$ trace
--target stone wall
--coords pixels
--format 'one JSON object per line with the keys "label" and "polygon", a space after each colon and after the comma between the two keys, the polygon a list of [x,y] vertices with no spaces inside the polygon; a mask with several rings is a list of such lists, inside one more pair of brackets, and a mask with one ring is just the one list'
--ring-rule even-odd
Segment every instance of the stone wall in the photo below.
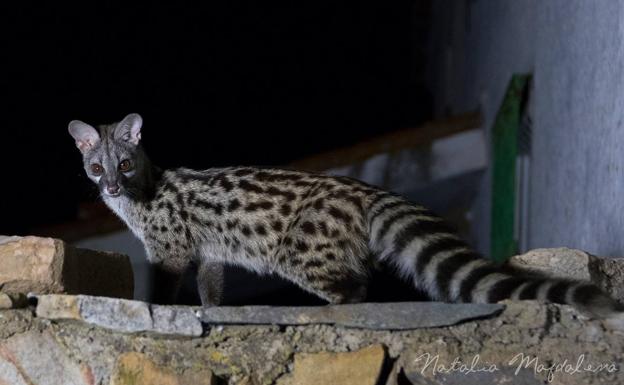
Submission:
{"label": "stone wall", "polygon": [[585,319],[570,307],[529,302],[508,303],[500,315],[484,319],[462,322],[453,326],[418,328],[404,331],[345,327],[329,324],[285,325],[204,325],[202,334],[198,337],[150,332],[126,333],[91,324],[83,320],[53,320],[36,316],[27,308],[0,311],[0,384],[22,385],[95,384],[127,385],[150,384],[396,384],[482,384],[493,383],[542,384],[550,378],[553,384],[623,384],[622,359],[624,355],[624,335],[607,327],[602,321]]}
{"label": "stone wall", "polygon": [[[491,304],[447,304],[431,302],[417,302],[305,307],[254,306],[201,308],[184,306],[159,306],[123,298],[133,286],[125,280],[125,290],[97,296],[73,292],[72,285],[62,285],[75,274],[64,276],[62,272],[88,268],[89,264],[107,261],[119,272],[129,266],[123,256],[76,251],[57,241],[33,238],[3,238],[0,246],[0,287],[13,288],[10,292],[0,293],[0,375],[0,385],[90,385],[315,384],[529,384],[623,384],[624,332],[605,321],[590,319],[570,307],[526,301]],[[515,263],[551,274],[592,280],[621,301],[624,266],[620,261],[598,258],[577,250],[551,249],[535,251],[515,258]],[[68,255],[83,255],[72,262],[72,269],[62,269],[66,250]],[[15,292],[17,280],[21,288],[35,293]],[[105,284],[97,289],[104,293],[111,288]],[[19,261],[28,261],[29,268],[20,265]],[[85,292],[92,292],[96,287],[85,287]],[[21,269],[18,277],[11,266]],[[101,285],[102,281],[95,278],[93,285]],[[132,277],[126,269],[122,277]]]}

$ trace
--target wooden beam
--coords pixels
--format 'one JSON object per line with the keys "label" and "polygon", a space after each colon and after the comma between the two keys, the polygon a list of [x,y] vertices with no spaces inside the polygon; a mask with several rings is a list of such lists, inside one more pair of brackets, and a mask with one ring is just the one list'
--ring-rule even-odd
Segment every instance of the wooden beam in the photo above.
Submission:
{"label": "wooden beam", "polygon": [[406,149],[420,147],[430,144],[437,139],[445,137],[465,131],[482,127],[482,117],[479,111],[475,111],[441,120],[431,121],[419,127],[403,129],[367,140],[348,147],[338,149],[301,159],[288,164],[288,168],[312,171],[322,171],[334,168],[358,163],[382,153],[391,153]]}

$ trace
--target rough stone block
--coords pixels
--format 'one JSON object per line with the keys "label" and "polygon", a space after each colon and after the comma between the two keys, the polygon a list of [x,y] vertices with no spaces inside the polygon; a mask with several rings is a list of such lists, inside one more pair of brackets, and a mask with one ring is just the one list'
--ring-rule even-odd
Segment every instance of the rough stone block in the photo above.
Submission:
{"label": "rough stone block", "polygon": [[26,333],[16,335],[0,343],[0,384],[51,385],[89,385],[94,383],[92,374],[89,367],[79,364],[72,360],[50,334],[46,332],[30,331]]}
{"label": "rough stone block", "polygon": [[38,317],[53,319],[70,319],[79,320],[87,323],[123,333],[150,332],[161,334],[184,336],[200,336],[203,331],[200,320],[195,316],[193,308],[181,306],[158,306],[139,301],[102,297],[62,295],[39,295],[36,313]]}
{"label": "rough stone block", "polygon": [[280,385],[309,385],[323,384],[346,385],[374,385],[378,382],[385,359],[385,351],[381,345],[373,345],[355,352],[339,353],[296,354],[294,360],[294,368],[291,375],[282,377],[276,384]]}
{"label": "rough stone block", "polygon": [[81,249],[73,247],[57,239],[28,236],[24,237],[8,237],[0,236],[0,286],[5,293],[55,293],[82,294],[126,298],[132,298],[134,286],[132,268],[128,257],[120,254]]}
{"label": "rough stone block", "polygon": [[123,354],[118,359],[113,374],[111,377],[110,385],[215,385],[216,379],[212,372],[206,368],[195,368],[191,370],[187,370],[180,374],[172,368],[166,366],[158,365],[141,353],[132,352]]}
{"label": "rough stone block", "polygon": [[619,259],[595,256],[580,250],[564,248],[549,248],[547,249],[535,249],[524,254],[512,257],[510,262],[519,267],[562,278],[569,278],[590,281],[598,286],[620,301],[624,303],[624,259]]}
{"label": "rough stone block", "polygon": [[8,294],[4,293],[0,293],[0,309],[11,309],[13,306],[13,302],[11,298]]}
{"label": "rough stone block", "polygon": [[192,336],[199,336],[202,334],[203,330],[201,323],[192,308],[183,306],[167,306],[151,305],[152,316],[153,320],[153,330],[158,333],[165,334],[174,334]]}
{"label": "rough stone block", "polygon": [[26,307],[28,303],[27,297],[22,293],[12,293],[8,294],[6,293],[0,292],[0,309],[6,309]]}

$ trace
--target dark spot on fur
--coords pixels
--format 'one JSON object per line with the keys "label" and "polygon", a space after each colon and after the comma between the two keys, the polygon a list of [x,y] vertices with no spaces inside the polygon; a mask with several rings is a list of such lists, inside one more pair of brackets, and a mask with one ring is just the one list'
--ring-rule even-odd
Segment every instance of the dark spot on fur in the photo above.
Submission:
{"label": "dark spot on fur", "polygon": [[164,184],[163,189],[165,191],[169,191],[173,193],[177,193],[178,192],[178,188],[172,183],[168,181]]}
{"label": "dark spot on fur", "polygon": [[324,265],[324,262],[320,260],[316,259],[313,259],[309,260],[304,264],[304,268],[316,268],[320,267]]}
{"label": "dark spot on fur", "polygon": [[294,184],[297,187],[308,187],[312,185],[313,183],[306,181],[302,181],[301,180],[294,182]]}
{"label": "dark spot on fur", "polygon": [[282,204],[280,208],[280,212],[283,216],[287,216],[291,213],[292,209],[291,209],[290,205],[286,204]]}
{"label": "dark spot on fur", "polygon": [[319,211],[323,209],[324,207],[324,200],[323,198],[319,198],[315,200],[313,206],[315,209]]}
{"label": "dark spot on fur", "polygon": [[167,200],[166,205],[168,212],[170,218],[173,217],[174,212],[174,208],[173,204],[169,201],[168,202]]}
{"label": "dark spot on fur", "polygon": [[277,171],[269,172],[271,171],[258,171],[254,176],[255,179],[259,181],[266,182],[289,181],[296,181],[302,179],[302,175],[294,173],[283,172]]}
{"label": "dark spot on fur", "polygon": [[228,230],[232,230],[234,228],[238,225],[238,220],[236,219],[232,220],[227,220],[226,222],[226,226]]}
{"label": "dark spot on fur", "polygon": [[242,234],[246,236],[250,236],[251,234],[251,230],[249,226],[247,225],[243,225],[241,228],[241,230]]}
{"label": "dark spot on fur", "polygon": [[231,212],[235,210],[241,206],[241,204],[239,200],[235,198],[231,200],[230,201],[227,208],[228,211]]}
{"label": "dark spot on fur", "polygon": [[176,196],[176,201],[179,206],[184,207],[185,203],[183,197],[184,196],[180,193],[179,192]]}
{"label": "dark spot on fur", "polygon": [[246,211],[250,212],[255,211],[260,209],[264,210],[268,210],[272,208],[273,207],[273,203],[269,201],[264,200],[264,201],[253,202],[248,204],[245,208]]}
{"label": "dark spot on fur", "polygon": [[349,224],[352,220],[352,216],[345,211],[338,208],[334,206],[330,206],[328,213],[335,218],[345,223],[345,224]]}
{"label": "dark spot on fur", "polygon": [[263,193],[264,191],[261,187],[246,180],[240,180],[238,184],[239,188],[249,192],[259,193]]}
{"label": "dark spot on fur", "polygon": [[266,193],[273,196],[282,196],[288,200],[291,201],[296,199],[296,194],[293,192],[288,190],[284,190],[277,188],[273,186],[269,186],[271,187],[267,188]]}
{"label": "dark spot on fur", "polygon": [[317,244],[315,247],[315,251],[319,252],[327,248],[329,248],[332,246],[328,243],[320,243],[322,244]]}
{"label": "dark spot on fur", "polygon": [[282,222],[278,220],[274,220],[271,224],[272,229],[277,232],[281,232],[283,228],[283,224]]}
{"label": "dark spot on fur", "polygon": [[233,185],[228,179],[225,175],[220,174],[216,179],[218,180],[222,188],[227,192],[231,191],[232,190],[234,186]]}
{"label": "dark spot on fur", "polygon": [[329,252],[325,254],[325,258],[329,260],[333,260],[332,261],[336,259],[336,255],[334,253],[330,252]]}
{"label": "dark spot on fur", "polygon": [[305,242],[302,240],[297,240],[296,244],[295,245],[296,249],[300,252],[307,252],[309,249],[309,245]]}
{"label": "dark spot on fur", "polygon": [[215,212],[217,215],[221,215],[223,210],[223,207],[221,203],[214,203],[198,199],[195,202],[196,206],[200,207],[207,210],[211,210]]}
{"label": "dark spot on fur", "polygon": [[257,234],[262,236],[266,236],[267,234],[267,232],[265,226],[262,224],[257,224],[254,229],[256,233]]}
{"label": "dark spot on fur", "polygon": [[198,225],[202,225],[202,223],[200,219],[193,213],[191,213],[190,216],[191,221]]}
{"label": "dark spot on fur", "polygon": [[187,203],[190,205],[192,205],[195,198],[195,192],[193,191],[189,191],[187,195]]}
{"label": "dark spot on fur", "polygon": [[312,235],[316,234],[317,230],[315,225],[312,222],[308,221],[304,221],[301,225],[301,229],[302,229],[304,233],[311,235]]}
{"label": "dark spot on fur", "polygon": [[346,200],[350,202],[361,212],[363,211],[363,206],[361,198],[356,196],[350,195],[349,194],[346,198]]}

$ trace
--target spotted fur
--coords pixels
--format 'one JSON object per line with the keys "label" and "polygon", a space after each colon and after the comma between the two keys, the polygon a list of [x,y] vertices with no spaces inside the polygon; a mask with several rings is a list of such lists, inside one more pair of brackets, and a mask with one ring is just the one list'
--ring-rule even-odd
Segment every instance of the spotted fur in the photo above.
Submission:
{"label": "spotted fur", "polygon": [[[401,197],[352,179],[295,171],[246,167],[217,168],[198,171],[183,168],[161,171],[151,165],[137,141],[133,144],[132,138],[140,135],[140,117],[134,113],[118,124],[102,127],[99,132],[82,122],[71,122],[70,130],[83,154],[87,174],[99,185],[106,204],[123,219],[146,247],[149,261],[160,268],[161,280],[155,284],[169,301],[175,293],[177,278],[193,260],[199,264],[198,284],[203,305],[217,304],[221,294],[222,264],[238,265],[259,273],[276,273],[331,303],[359,302],[365,299],[368,280],[372,267],[379,263],[389,264],[436,300],[455,302],[495,302],[505,299],[532,299],[573,304],[603,317],[621,309],[619,305],[595,286],[584,282],[548,279],[498,265],[481,257],[460,238],[448,224],[425,208],[411,203]],[[134,166],[131,175],[118,171],[117,163],[127,157]],[[121,183],[121,195],[112,197],[105,191],[109,182]],[[90,174],[93,162],[104,164],[105,174],[98,177]]]}

